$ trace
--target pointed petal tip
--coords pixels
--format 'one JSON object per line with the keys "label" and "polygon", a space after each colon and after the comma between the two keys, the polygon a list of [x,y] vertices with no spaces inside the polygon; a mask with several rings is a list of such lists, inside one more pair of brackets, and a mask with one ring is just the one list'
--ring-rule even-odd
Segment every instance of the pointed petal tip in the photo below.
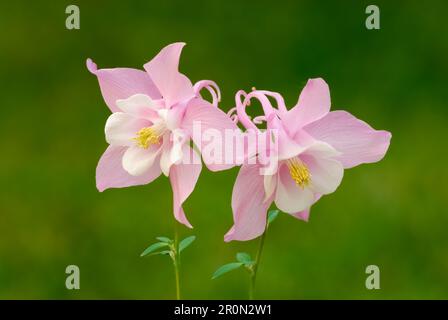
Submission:
{"label": "pointed petal tip", "polygon": [[175,42],[167,46],[167,47],[172,46],[180,46],[182,47],[186,46],[186,43],[182,41],[178,41],[180,42]]}
{"label": "pointed petal tip", "polygon": [[382,134],[382,147],[381,147],[379,152],[378,153],[378,157],[376,161],[373,162],[378,162],[382,160],[385,156],[390,147],[390,143],[392,138],[392,136],[391,132],[384,130],[378,130],[379,133]]}
{"label": "pointed petal tip", "polygon": [[324,79],[320,77],[316,77],[318,78],[309,78],[307,82],[307,85],[310,84],[318,83],[323,84],[328,86],[328,85]]}
{"label": "pointed petal tip", "polygon": [[387,144],[386,150],[385,152],[387,151],[390,145],[390,144],[392,137],[392,133],[388,131],[384,130],[380,130],[380,131],[383,135],[383,137],[385,144]]}
{"label": "pointed petal tip", "polygon": [[323,78],[319,77],[317,78],[309,78],[304,88],[305,90],[305,88],[309,90],[311,89],[314,90],[320,90],[321,94],[323,92],[327,92],[328,90],[328,96],[329,94],[329,86],[328,84]]}
{"label": "pointed petal tip", "polygon": [[306,222],[309,222],[309,218],[310,214],[309,210],[307,210],[293,214],[292,215],[299,220]]}
{"label": "pointed petal tip", "polygon": [[224,235],[224,242],[228,243],[229,242],[234,240],[233,236],[235,228],[233,225],[230,230]]}
{"label": "pointed petal tip", "polygon": [[[185,42],[175,42],[170,44],[169,44],[162,48],[156,56],[152,59],[144,64],[144,68],[146,69],[146,68],[151,66],[151,62],[153,62],[154,58],[158,57],[158,56],[162,54],[160,53],[171,52],[172,48],[174,48],[178,47],[179,51],[179,57],[181,52],[183,48],[186,44]],[[176,52],[175,50],[174,52]]]}
{"label": "pointed petal tip", "polygon": [[392,137],[392,133],[388,131],[384,130],[381,131],[385,134],[385,139],[390,141]]}
{"label": "pointed petal tip", "polygon": [[94,63],[92,59],[88,58],[86,61],[86,65],[88,70],[93,74],[96,74],[97,70],[97,66],[96,63]]}
{"label": "pointed petal tip", "polygon": [[311,89],[316,90],[320,90],[323,92],[329,91],[329,86],[327,82],[322,78],[320,77],[316,77],[318,78],[309,78],[304,88],[305,90],[305,88],[309,90]]}
{"label": "pointed petal tip", "polygon": [[97,190],[100,192],[102,192],[106,190],[107,188],[106,186],[97,182],[96,185]]}
{"label": "pointed petal tip", "polygon": [[190,229],[193,229],[193,227],[189,221],[185,218],[186,219],[181,219],[177,217],[174,218],[180,223],[184,225]]}

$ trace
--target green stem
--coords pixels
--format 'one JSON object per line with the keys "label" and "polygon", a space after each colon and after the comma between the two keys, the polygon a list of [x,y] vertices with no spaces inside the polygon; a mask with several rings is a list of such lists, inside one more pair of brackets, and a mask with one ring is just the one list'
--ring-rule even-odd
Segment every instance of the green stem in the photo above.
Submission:
{"label": "green stem", "polygon": [[249,293],[249,299],[252,300],[254,299],[255,286],[258,267],[260,262],[262,252],[264,245],[265,238],[267,231],[267,223],[266,226],[265,230],[262,235],[260,240],[258,249],[257,251],[255,260],[251,274],[250,284]]}
{"label": "green stem", "polygon": [[180,292],[180,275],[179,277],[180,271],[180,256],[178,250],[178,243],[179,245],[178,236],[178,232],[177,223],[178,222],[174,221],[175,225],[174,226],[175,232],[174,241],[173,256],[172,256],[174,268],[175,275],[176,291],[176,300],[180,300],[181,297]]}

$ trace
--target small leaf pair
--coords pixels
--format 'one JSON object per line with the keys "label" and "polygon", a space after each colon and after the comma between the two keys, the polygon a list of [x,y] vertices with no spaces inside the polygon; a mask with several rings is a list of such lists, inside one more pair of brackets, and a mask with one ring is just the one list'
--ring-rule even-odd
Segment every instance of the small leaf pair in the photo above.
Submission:
{"label": "small leaf pair", "polygon": [[[224,265],[218,268],[213,275],[211,279],[215,279],[219,277],[224,274],[237,269],[243,266],[248,270],[251,274],[254,273],[254,268],[257,262],[256,260],[253,260],[249,254],[244,252],[236,253],[236,262],[232,262]],[[268,212],[267,223],[267,229],[273,221],[277,218],[279,214],[279,210],[271,210]]]}
{"label": "small leaf pair", "polygon": [[170,246],[170,244],[165,242],[158,242],[153,244],[148,247],[142,252],[140,256],[142,257],[148,255],[169,254],[168,253],[171,251],[167,250],[157,252],[153,252],[161,248],[165,247]]}
{"label": "small leaf pair", "polygon": [[[175,247],[174,240],[166,237],[159,237],[155,238],[160,241],[153,244],[148,247],[141,253],[141,257],[149,255],[164,255],[169,254],[172,258],[178,253],[180,254],[183,250],[189,246],[196,238],[195,236],[190,236],[180,241],[178,248]],[[169,250],[155,251],[165,247],[169,247]]]}
{"label": "small leaf pair", "polygon": [[237,262],[234,262],[226,264],[218,268],[215,272],[212,277],[212,279],[215,279],[219,277],[224,274],[237,269],[243,266],[250,272],[252,272],[253,268],[253,266],[255,262],[248,253],[242,252],[238,253],[237,252],[236,258]]}

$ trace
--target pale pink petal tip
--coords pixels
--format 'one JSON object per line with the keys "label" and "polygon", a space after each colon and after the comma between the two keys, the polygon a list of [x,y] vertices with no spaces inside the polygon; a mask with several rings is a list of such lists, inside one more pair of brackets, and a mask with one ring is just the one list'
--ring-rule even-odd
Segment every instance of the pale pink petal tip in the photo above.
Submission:
{"label": "pale pink petal tip", "polygon": [[193,227],[188,220],[183,224],[186,225],[188,228],[193,229]]}
{"label": "pale pink petal tip", "polygon": [[225,242],[229,242],[235,239],[233,239],[234,230],[235,232],[235,228],[233,225],[232,228],[225,234],[224,239]]}
{"label": "pale pink petal tip", "polygon": [[189,221],[186,217],[186,216],[182,208],[181,207],[179,211],[176,215],[175,213],[175,219],[180,223],[191,229],[193,229],[193,227]]}
{"label": "pale pink petal tip", "polygon": [[97,66],[96,63],[93,62],[92,59],[88,58],[86,61],[86,65],[88,70],[93,74],[96,74],[97,70]]}
{"label": "pale pink petal tip", "polygon": [[310,221],[309,220],[310,211],[309,210],[305,210],[294,214],[292,215],[298,219],[302,220],[306,222]]}

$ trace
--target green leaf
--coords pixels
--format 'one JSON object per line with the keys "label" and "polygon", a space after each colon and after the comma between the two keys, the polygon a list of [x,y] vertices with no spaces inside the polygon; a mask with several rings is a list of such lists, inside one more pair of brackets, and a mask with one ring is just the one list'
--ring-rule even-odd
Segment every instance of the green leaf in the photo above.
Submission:
{"label": "green leaf", "polygon": [[267,221],[268,226],[276,219],[279,213],[279,210],[271,210],[270,212],[269,210],[268,217],[268,223]]}
{"label": "green leaf", "polygon": [[181,241],[179,245],[179,253],[181,252],[191,244],[196,238],[196,236],[189,236]]}
{"label": "green leaf", "polygon": [[149,256],[156,255],[167,255],[171,253],[171,251],[169,250],[163,250],[165,251],[154,252],[150,254],[149,255]]}
{"label": "green leaf", "polygon": [[237,261],[238,261],[245,264],[249,264],[253,263],[251,256],[248,253],[242,252],[238,253],[237,253],[236,257]]}
{"label": "green leaf", "polygon": [[174,241],[166,237],[156,237],[156,239],[162,242],[171,244],[171,243]]}
{"label": "green leaf", "polygon": [[220,267],[216,270],[212,277],[212,279],[215,279],[226,273],[231,271],[237,269],[243,265],[243,263],[241,262],[233,262],[228,264],[227,264]]}
{"label": "green leaf", "polygon": [[169,246],[169,244],[162,242],[158,242],[151,245],[144,250],[140,256],[142,257],[147,255],[151,253],[160,248],[167,246]]}

